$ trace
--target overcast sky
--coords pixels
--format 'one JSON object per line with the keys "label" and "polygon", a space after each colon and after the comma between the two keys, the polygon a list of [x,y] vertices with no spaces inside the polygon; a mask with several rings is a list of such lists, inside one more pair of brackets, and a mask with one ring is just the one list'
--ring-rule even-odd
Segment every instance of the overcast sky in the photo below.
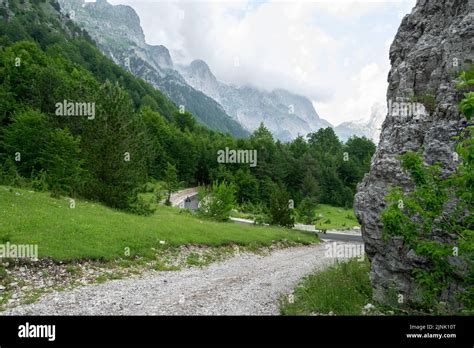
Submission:
{"label": "overcast sky", "polygon": [[389,48],[403,16],[410,12],[416,1],[412,0],[387,1],[383,0],[358,1],[346,0],[311,1],[299,0],[287,1],[266,1],[246,0],[230,1],[216,0],[212,1],[116,0],[107,0],[113,4],[126,4],[132,6],[139,14],[148,44],[162,44],[170,50],[175,63],[186,64],[197,58],[205,60],[219,80],[237,85],[248,84],[265,89],[283,88],[306,96],[312,100],[319,115],[335,125],[347,120],[368,119],[372,105],[377,102],[385,103],[389,65]]}

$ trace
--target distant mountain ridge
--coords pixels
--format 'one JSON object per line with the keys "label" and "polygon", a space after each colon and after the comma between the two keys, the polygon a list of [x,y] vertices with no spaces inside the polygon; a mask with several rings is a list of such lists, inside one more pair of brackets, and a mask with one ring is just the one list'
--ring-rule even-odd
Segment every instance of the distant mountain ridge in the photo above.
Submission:
{"label": "distant mountain ridge", "polygon": [[129,6],[109,4],[106,0],[98,0],[93,3],[86,3],[82,0],[59,0],[62,11],[88,32],[97,43],[98,47],[117,64],[125,68],[135,75],[142,78],[163,92],[178,106],[182,105],[195,116],[199,122],[213,129],[229,133],[238,137],[248,136],[248,132],[243,129],[240,124],[227,115],[221,105],[211,98],[190,86],[179,73],[174,69],[172,60],[167,48],[161,45],[150,45],[145,42],[145,37],[140,24],[140,20],[134,9]]}
{"label": "distant mountain ridge", "polygon": [[364,136],[372,140],[376,143],[378,143],[382,124],[385,118],[387,112],[387,108],[380,104],[373,104],[370,117],[368,121],[356,121],[344,122],[335,127],[334,129],[340,140],[345,141],[353,135],[359,136],[360,137]]}
{"label": "distant mountain ridge", "polygon": [[214,76],[209,67],[203,60],[194,60],[189,66],[177,66],[178,70],[190,85],[211,97],[222,105],[227,113],[249,131],[253,131],[263,122],[278,139],[286,141],[308,133],[316,131],[321,128],[332,127],[330,123],[319,117],[310,100],[303,96],[291,93],[283,89],[278,89],[268,92],[248,85],[242,86],[235,86],[226,84],[220,81]]}
{"label": "distant mountain ridge", "polygon": [[295,94],[283,89],[276,89],[272,91],[265,91],[249,85],[239,86],[230,85],[218,80],[204,60],[194,60],[188,65],[175,65],[168,49],[162,45],[150,45],[146,43],[144,33],[140,23],[140,18],[132,7],[124,5],[111,5],[105,0],[97,0],[93,3],[87,3],[83,0],[58,0],[64,13],[68,13],[73,20],[88,32],[97,43],[98,47],[117,64],[127,69],[135,75],[142,78],[163,92],[178,106],[182,105],[196,117],[198,121],[212,129],[229,133],[238,137],[245,137],[263,122],[278,140],[289,141],[300,135],[304,136],[321,128],[332,127],[340,139],[345,141],[352,135],[374,138],[380,125],[351,122],[346,122],[336,127],[319,116],[310,100],[303,96]]}

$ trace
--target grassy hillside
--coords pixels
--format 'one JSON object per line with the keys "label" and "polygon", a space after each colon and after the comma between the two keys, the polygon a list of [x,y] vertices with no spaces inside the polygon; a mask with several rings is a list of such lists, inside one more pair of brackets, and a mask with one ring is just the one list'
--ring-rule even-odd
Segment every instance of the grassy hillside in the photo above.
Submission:
{"label": "grassy hillside", "polygon": [[353,227],[360,226],[355,216],[353,208],[348,209],[340,207],[335,207],[330,205],[324,204],[319,204],[315,210],[317,221],[315,225],[317,229],[348,229]]}
{"label": "grassy hillside", "polygon": [[[75,208],[71,208],[67,198],[55,199],[48,194],[8,187],[0,185],[0,243],[37,244],[40,257],[51,257],[57,260],[66,260],[86,258],[99,259],[110,259],[124,256],[124,251],[128,246],[131,255],[153,256],[153,248],[190,244],[201,244],[213,246],[226,245],[232,243],[243,245],[269,245],[274,241],[286,239],[290,241],[310,243],[318,240],[314,235],[280,228],[251,226],[229,223],[220,223],[200,220],[173,208],[160,207],[155,215],[146,217],[129,214],[108,208],[100,204],[77,199]],[[167,242],[164,246],[159,241]]]}

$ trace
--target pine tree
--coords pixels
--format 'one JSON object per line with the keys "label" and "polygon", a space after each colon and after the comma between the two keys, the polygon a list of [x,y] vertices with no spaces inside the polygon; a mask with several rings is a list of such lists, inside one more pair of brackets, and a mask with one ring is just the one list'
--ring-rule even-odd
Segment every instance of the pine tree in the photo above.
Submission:
{"label": "pine tree", "polygon": [[291,228],[294,226],[294,218],[292,215],[292,208],[290,204],[291,203],[289,193],[281,186],[277,186],[273,191],[270,200],[270,207],[271,223],[277,225],[284,227]]}
{"label": "pine tree", "polygon": [[172,164],[168,162],[167,165],[165,176],[165,181],[166,185],[165,185],[167,192],[167,196],[166,203],[167,205],[171,205],[171,200],[170,202],[171,195],[178,187],[178,180],[177,171],[175,165]]}
{"label": "pine tree", "polygon": [[143,122],[133,110],[130,98],[119,85],[106,82],[100,89],[97,99],[97,114],[94,120],[84,120],[83,145],[87,160],[86,165],[93,177],[88,188],[88,196],[94,197],[116,208],[126,209],[132,199],[147,180],[147,173],[146,164],[150,154],[146,153],[144,145],[146,138]]}

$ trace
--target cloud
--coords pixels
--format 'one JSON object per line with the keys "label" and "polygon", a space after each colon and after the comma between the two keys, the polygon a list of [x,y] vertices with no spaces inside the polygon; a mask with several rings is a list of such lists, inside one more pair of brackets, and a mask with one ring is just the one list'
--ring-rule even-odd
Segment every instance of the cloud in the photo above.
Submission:
{"label": "cloud", "polygon": [[416,0],[389,1],[375,0],[367,1],[343,0],[321,1],[258,1],[252,0],[224,1],[108,0],[114,4],[128,4],[135,8],[140,17],[148,43],[164,45],[170,49],[175,62],[185,64],[195,59],[204,59],[219,80],[239,85],[249,84],[265,89],[283,88],[305,95],[313,101],[319,114],[333,123],[369,117],[372,104],[376,102],[384,102],[387,85],[386,78],[389,70],[388,49],[400,22],[399,14],[408,13]]}
{"label": "cloud", "polygon": [[[375,63],[369,63],[349,79],[348,85],[353,87],[350,89],[342,89],[336,92],[333,99],[340,101],[337,109],[341,116],[339,122],[351,120],[367,120],[370,116],[373,105],[380,103],[384,104],[387,84],[386,79],[388,71],[388,67],[381,67]],[[335,107],[332,100],[327,103],[315,102],[315,108],[322,114],[331,114]]]}

